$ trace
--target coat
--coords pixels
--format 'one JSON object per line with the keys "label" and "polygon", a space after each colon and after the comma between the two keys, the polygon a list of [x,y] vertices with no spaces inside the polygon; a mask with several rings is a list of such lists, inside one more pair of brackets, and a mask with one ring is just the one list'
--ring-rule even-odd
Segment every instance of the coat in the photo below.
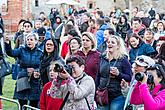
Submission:
{"label": "coat", "polygon": [[135,48],[131,48],[130,52],[129,50],[130,63],[133,64],[137,56],[143,55],[150,56],[151,56],[155,54],[155,50],[151,45],[147,44],[146,44],[143,42],[139,43],[139,45]]}
{"label": "coat", "polygon": [[[94,104],[95,88],[95,84],[93,78],[89,76],[84,73],[83,72],[80,76],[75,79],[74,79],[71,77],[68,78],[67,84],[65,84],[62,90],[64,94],[65,97],[69,90],[70,92],[69,96],[63,108],[63,110],[89,110],[88,105],[87,107],[87,103],[85,99],[86,98],[88,102],[91,109],[92,110],[93,110]],[[76,83],[77,81],[77,85]]]}
{"label": "coat", "polygon": [[55,97],[57,98],[52,98],[52,97],[48,95],[48,92],[52,84],[52,80],[51,82],[49,82],[46,84],[45,85],[42,91],[40,98],[40,109],[43,110],[59,110],[61,105],[63,101],[63,100],[62,96],[61,98],[59,98]]}
{"label": "coat", "polygon": [[161,88],[162,86],[160,84],[156,85],[152,91],[151,95],[150,92],[148,88],[147,84],[140,84],[138,81],[135,86],[131,95],[130,103],[133,104],[137,105],[144,104],[144,110],[165,110],[165,89],[160,90],[162,89]]}
{"label": "coat", "polygon": [[98,70],[100,59],[100,53],[98,51],[94,50],[89,51],[87,55],[85,55],[80,49],[79,52],[78,50],[76,54],[75,52],[75,55],[79,55],[80,56],[84,59],[85,63],[85,70],[84,71],[95,80],[96,79],[96,75]]}
{"label": "coat", "polygon": [[[127,57],[125,56],[123,56],[123,57],[116,60],[117,59],[114,59],[110,61],[109,61],[104,54],[103,56],[102,54],[101,59],[99,66],[99,69],[97,75],[96,83],[96,87],[101,89],[106,87],[107,85],[108,89],[110,95],[109,95],[111,99],[118,97],[118,96],[122,95],[121,88],[120,84],[122,79],[127,80],[125,81],[130,82],[131,80],[132,75],[131,66],[129,62]],[[111,66],[117,67],[119,71],[119,75],[114,77],[111,77],[110,72],[110,67],[113,67]],[[110,76],[110,80],[108,83],[109,78]]]}
{"label": "coat", "polygon": [[102,24],[96,33],[96,38],[97,44],[97,48],[99,48],[99,47],[104,41],[104,30],[109,27],[108,26],[107,24],[103,24],[103,26]]}
{"label": "coat", "polygon": [[[28,68],[40,69],[39,68],[40,62],[40,58],[43,53],[42,52],[39,48],[35,47],[32,51],[29,47],[25,46],[21,46],[20,48],[12,50],[11,46],[11,42],[10,44],[5,43],[5,47],[7,55],[8,55],[12,57],[17,57],[19,59],[20,63],[20,69],[18,74],[17,79],[24,77],[28,77],[27,67]],[[17,85],[15,88],[14,97],[15,99],[30,100],[39,100],[40,94],[40,84],[39,79],[33,77],[33,74],[30,78],[30,83],[31,89],[18,92],[16,91],[17,89]]]}

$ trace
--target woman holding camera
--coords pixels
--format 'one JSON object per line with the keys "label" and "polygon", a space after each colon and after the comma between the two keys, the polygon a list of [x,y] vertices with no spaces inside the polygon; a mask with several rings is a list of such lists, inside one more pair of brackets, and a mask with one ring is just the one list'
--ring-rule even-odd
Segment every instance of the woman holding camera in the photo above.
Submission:
{"label": "woman holding camera", "polygon": [[26,40],[26,44],[25,46],[21,46],[17,49],[12,50],[11,43],[11,42],[7,36],[5,39],[5,47],[7,55],[11,56],[12,57],[16,57],[19,59],[20,63],[20,69],[18,73],[16,85],[14,94],[14,98],[18,100],[21,106],[26,105],[29,100],[30,102],[30,106],[37,107],[38,107],[38,105],[40,94],[40,85],[39,78],[40,74],[38,70],[39,70],[40,60],[41,54],[42,56],[42,52],[37,46],[37,44],[38,38],[36,34],[31,33],[27,35]]}
{"label": "woman holding camera", "polygon": [[[57,72],[58,72],[58,77],[63,79],[64,82],[65,80],[65,84],[63,85],[61,84],[58,90],[56,88],[58,85],[54,83],[51,85],[49,93],[46,94],[52,97],[58,98],[59,92],[56,91],[61,90],[64,98],[64,101],[61,107],[60,106],[60,110],[94,110],[94,103],[95,89],[95,85],[94,81],[92,77],[88,75],[84,72],[85,64],[84,60],[79,56],[69,56],[71,57],[67,58],[66,63],[68,65],[68,68],[63,67],[62,71],[58,71],[56,67],[54,65],[54,71]],[[70,69],[67,69],[71,66],[71,72],[67,71],[70,70]],[[58,80],[57,82],[59,82]]]}
{"label": "woman holding camera", "polygon": [[[164,110],[165,108],[165,72],[162,66],[158,64],[156,64],[148,68],[147,69],[147,73],[143,75],[142,81],[138,81],[135,86],[132,92],[131,96],[130,103],[133,104],[137,105],[144,104],[144,110]],[[149,76],[152,76],[153,78],[149,78]],[[150,79],[150,83],[149,84],[149,79]],[[136,79],[136,76],[135,77]]]}

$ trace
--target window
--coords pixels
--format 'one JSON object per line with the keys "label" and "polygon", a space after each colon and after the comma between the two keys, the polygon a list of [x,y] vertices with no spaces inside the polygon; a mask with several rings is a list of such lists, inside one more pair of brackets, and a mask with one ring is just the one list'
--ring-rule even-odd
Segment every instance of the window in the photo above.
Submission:
{"label": "window", "polygon": [[89,5],[89,9],[92,9],[93,7],[93,3],[90,3]]}
{"label": "window", "polygon": [[35,7],[38,7],[39,5],[39,1],[37,0],[35,0]]}

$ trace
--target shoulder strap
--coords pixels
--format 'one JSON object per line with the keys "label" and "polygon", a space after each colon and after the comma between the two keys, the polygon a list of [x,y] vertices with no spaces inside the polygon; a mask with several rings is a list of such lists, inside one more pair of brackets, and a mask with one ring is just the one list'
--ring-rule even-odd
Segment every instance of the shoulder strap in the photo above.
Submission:
{"label": "shoulder strap", "polygon": [[[59,110],[62,110],[69,96],[70,92],[68,92],[64,99],[64,101],[63,101],[61,106]],[[79,79],[75,82],[77,83],[85,76],[87,75],[85,73],[82,78]],[[87,104],[89,104],[88,102]]]}
{"label": "shoulder strap", "polygon": [[62,110],[69,96],[70,92],[68,92],[64,99],[64,101],[63,101],[61,106],[59,110]]}
{"label": "shoulder strap", "polygon": [[91,110],[90,107],[90,106],[86,97],[85,98],[86,102],[89,110]]}

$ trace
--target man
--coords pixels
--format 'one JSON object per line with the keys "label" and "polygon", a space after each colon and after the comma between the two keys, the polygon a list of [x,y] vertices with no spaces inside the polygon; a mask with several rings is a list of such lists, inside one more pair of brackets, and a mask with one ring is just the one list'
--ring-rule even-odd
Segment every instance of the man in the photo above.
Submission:
{"label": "man", "polygon": [[107,27],[108,29],[108,25],[104,23],[104,19],[100,18],[101,19],[97,19],[96,22],[96,27],[97,31],[96,34],[97,48],[98,49],[100,45],[104,42],[104,31]]}
{"label": "man", "polygon": [[97,48],[98,51],[102,53],[107,49],[107,43],[106,43],[108,39],[110,36],[115,34],[114,30],[111,28],[107,28],[104,32],[104,42],[98,47],[100,48]]}
{"label": "man", "polygon": [[128,31],[127,35],[128,39],[132,33],[135,33],[139,35],[140,36],[144,36],[145,28],[145,27],[142,23],[141,19],[137,17],[134,17],[132,20],[131,25],[132,23],[132,28]]}
{"label": "man", "polygon": [[15,48],[19,48],[19,46],[24,45],[25,45],[25,41],[26,37],[29,33],[31,33],[33,25],[32,24],[30,21],[24,21],[23,25],[24,29],[23,35],[22,33],[19,37],[18,35],[18,38],[16,40]]}
{"label": "man", "polygon": [[[63,100],[66,100],[64,104],[65,105],[61,107],[61,109],[66,110],[93,110],[94,108],[94,102],[95,88],[95,84],[93,78],[89,76],[84,72],[85,64],[85,63],[81,57],[77,56],[70,56],[66,61],[67,65],[68,65],[72,68],[72,72],[70,75],[64,68],[64,71],[60,73],[59,72],[59,77],[66,80],[66,84],[64,86],[62,90],[65,96],[65,99]],[[66,94],[70,94],[68,96],[68,98]]]}
{"label": "man", "polygon": [[39,38],[38,47],[42,50],[44,50],[45,39],[46,29],[43,27],[42,27],[37,30],[37,31]]}

